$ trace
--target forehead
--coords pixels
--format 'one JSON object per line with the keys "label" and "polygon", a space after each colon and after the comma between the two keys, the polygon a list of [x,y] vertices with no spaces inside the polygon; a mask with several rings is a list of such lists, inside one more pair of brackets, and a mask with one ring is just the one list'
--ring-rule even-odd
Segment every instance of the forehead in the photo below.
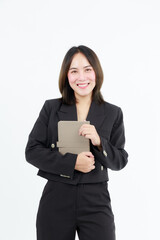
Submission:
{"label": "forehead", "polygon": [[91,64],[89,62],[88,59],[85,57],[86,56],[81,53],[78,53],[74,55],[71,63],[70,67],[79,67],[89,65]]}

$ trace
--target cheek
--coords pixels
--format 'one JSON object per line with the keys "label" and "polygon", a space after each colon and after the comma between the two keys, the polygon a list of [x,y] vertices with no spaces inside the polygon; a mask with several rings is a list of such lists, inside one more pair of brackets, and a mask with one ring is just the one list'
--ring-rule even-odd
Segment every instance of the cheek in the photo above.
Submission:
{"label": "cheek", "polygon": [[68,73],[68,80],[70,84],[74,83],[75,79],[76,78],[72,75]]}
{"label": "cheek", "polygon": [[90,79],[93,83],[96,81],[96,76],[94,72],[92,74],[91,72]]}

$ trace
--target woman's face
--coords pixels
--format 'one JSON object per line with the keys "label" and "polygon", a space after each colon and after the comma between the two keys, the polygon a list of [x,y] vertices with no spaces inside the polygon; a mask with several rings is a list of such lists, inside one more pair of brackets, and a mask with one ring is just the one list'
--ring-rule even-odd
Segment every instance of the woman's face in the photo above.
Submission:
{"label": "woman's face", "polygon": [[96,77],[95,72],[93,68],[90,64],[85,56],[81,53],[76,53],[78,54],[75,54],[72,60],[68,73],[68,79],[70,87],[73,89],[76,97],[81,96],[81,97],[83,96],[92,95],[92,91],[94,88],[96,84]]}

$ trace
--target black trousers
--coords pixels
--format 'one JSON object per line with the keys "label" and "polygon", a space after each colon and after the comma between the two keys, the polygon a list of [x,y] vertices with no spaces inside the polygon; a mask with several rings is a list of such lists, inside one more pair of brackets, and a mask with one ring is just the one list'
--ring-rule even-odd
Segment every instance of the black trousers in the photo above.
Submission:
{"label": "black trousers", "polygon": [[114,216],[111,207],[110,198],[108,190],[108,182],[94,183],[80,183],[77,185],[73,185],[49,180],[45,185],[39,205],[36,222],[37,234],[37,240],[74,240],[76,231],[80,240],[115,240],[115,231]]}

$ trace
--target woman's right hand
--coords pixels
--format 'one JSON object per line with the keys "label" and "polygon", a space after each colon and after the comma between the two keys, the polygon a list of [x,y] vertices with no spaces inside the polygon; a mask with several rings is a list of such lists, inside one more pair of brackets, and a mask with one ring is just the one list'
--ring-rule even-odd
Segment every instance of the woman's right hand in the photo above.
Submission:
{"label": "woman's right hand", "polygon": [[95,167],[94,163],[95,163],[94,157],[92,153],[90,152],[82,152],[78,154],[75,166],[75,169],[82,172],[87,173],[94,169]]}

